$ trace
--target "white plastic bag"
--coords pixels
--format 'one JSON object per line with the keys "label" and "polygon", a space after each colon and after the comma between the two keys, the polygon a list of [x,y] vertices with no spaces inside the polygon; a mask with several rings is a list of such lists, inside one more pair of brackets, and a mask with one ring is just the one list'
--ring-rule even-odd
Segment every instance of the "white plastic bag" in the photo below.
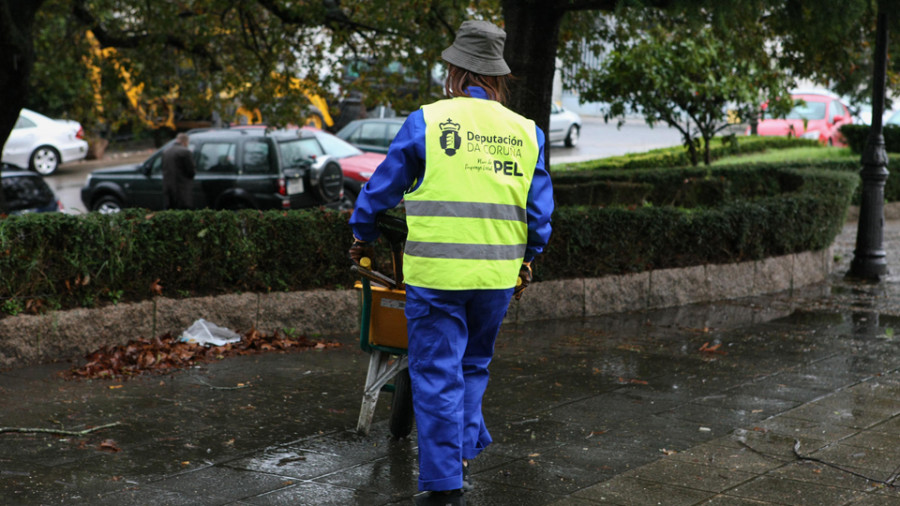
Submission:
{"label": "white plastic bag", "polygon": [[180,337],[179,341],[184,342],[195,343],[203,345],[221,346],[229,343],[233,343],[241,340],[241,336],[233,331],[219,326],[209,322],[201,318],[195,321]]}

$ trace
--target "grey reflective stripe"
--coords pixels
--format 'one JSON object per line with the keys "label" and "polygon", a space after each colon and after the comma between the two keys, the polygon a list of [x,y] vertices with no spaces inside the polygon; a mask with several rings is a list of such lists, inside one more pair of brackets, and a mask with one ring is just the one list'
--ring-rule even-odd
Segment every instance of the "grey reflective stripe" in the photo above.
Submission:
{"label": "grey reflective stripe", "polygon": [[437,201],[421,201],[408,199],[405,204],[408,215],[417,216],[477,218],[527,222],[527,216],[526,209],[514,205],[471,202]]}
{"label": "grey reflective stripe", "polygon": [[526,246],[525,244],[509,245],[495,245],[427,242],[407,241],[405,248],[405,254],[421,257],[448,259],[489,260],[515,260],[523,258]]}

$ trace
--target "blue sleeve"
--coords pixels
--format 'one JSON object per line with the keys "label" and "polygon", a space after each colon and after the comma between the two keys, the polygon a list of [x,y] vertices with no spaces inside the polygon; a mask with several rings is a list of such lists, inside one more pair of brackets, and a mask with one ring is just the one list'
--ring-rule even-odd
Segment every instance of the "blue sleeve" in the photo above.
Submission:
{"label": "blue sleeve", "polygon": [[376,216],[397,206],[408,189],[421,179],[424,172],[425,152],[425,125],[423,112],[420,108],[409,115],[389,147],[386,157],[360,191],[355,204],[355,208],[350,220],[350,225],[356,238],[366,241],[374,241],[380,234],[375,226]]}
{"label": "blue sleeve", "polygon": [[539,152],[534,174],[527,198],[527,210],[528,230],[527,243],[524,261],[529,262],[537,255],[541,253],[548,242],[551,234],[551,215],[554,208],[553,193],[550,175],[545,166],[544,159],[545,136],[540,128],[536,126],[536,130]]}

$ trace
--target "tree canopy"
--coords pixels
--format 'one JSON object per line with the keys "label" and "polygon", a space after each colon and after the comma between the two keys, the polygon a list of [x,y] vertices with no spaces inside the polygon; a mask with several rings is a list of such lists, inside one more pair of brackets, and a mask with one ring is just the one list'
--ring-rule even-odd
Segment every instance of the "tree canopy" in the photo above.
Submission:
{"label": "tree canopy", "polygon": [[641,114],[650,125],[664,123],[680,131],[693,163],[698,164],[697,140],[702,137],[704,163],[709,163],[709,147],[712,137],[729,125],[729,119],[754,120],[759,113],[760,104],[767,100],[773,105],[768,111],[788,112],[791,102],[787,90],[793,84],[790,77],[774,68],[772,60],[763,49],[764,37],[759,29],[744,30],[742,37],[728,37],[722,27],[735,28],[731,23],[718,24],[713,17],[692,15],[686,12],[661,11],[657,9],[630,8],[599,20],[593,30],[599,34],[588,50],[603,57],[598,67],[579,67],[570,80],[580,92],[582,100],[603,102],[607,104],[604,114],[606,120],[618,117],[620,125],[628,113]]}
{"label": "tree canopy", "polygon": [[[580,15],[566,20],[574,36],[563,40],[561,55],[568,68],[574,68],[586,52],[605,56],[611,50],[621,58],[629,58],[629,48],[645,49],[650,41],[644,39],[649,33],[658,41],[664,36],[671,40],[692,32],[699,26],[705,27],[709,42],[730,49],[721,56],[735,63],[735,70],[751,65],[741,71],[756,72],[756,85],[766,95],[778,96],[765,89],[766,83],[774,84],[774,77],[766,72],[779,73],[789,82],[811,82],[845,97],[854,105],[867,103],[871,100],[875,21],[878,5],[877,0],[847,0],[843,2],[815,2],[808,0],[736,0],[726,3],[702,0],[691,2],[675,2],[662,13],[623,4],[615,12],[615,24],[593,16]],[[900,92],[900,59],[889,60],[888,91],[896,95]],[[592,86],[581,81],[585,74],[570,73],[566,76],[571,87],[587,92]],[[889,13],[889,24],[895,35],[900,29],[900,13],[887,7],[889,2],[884,2],[883,10]],[[900,37],[893,37],[889,54],[900,54]],[[664,61],[671,69],[680,62]],[[595,90],[592,95],[604,94],[603,90]]]}
{"label": "tree canopy", "polygon": [[[82,117],[89,127],[117,127],[124,121],[165,120],[168,113],[179,119],[210,118],[214,112],[231,119],[236,105],[259,110],[267,121],[277,124],[300,122],[311,103],[304,93],[321,95],[332,99],[374,81],[381,85],[365,88],[370,104],[388,100],[404,108],[419,95],[435,91],[429,76],[442,48],[452,41],[453,31],[466,16],[465,5],[455,1],[307,2],[204,0],[136,3],[125,0],[49,0],[38,16],[36,38],[41,47],[31,85],[41,91],[32,100],[50,109],[67,105],[70,113]],[[366,63],[362,80],[344,81],[343,65],[355,59]],[[62,71],[73,78],[64,82],[53,82]],[[402,65],[406,74],[389,72]],[[407,97],[396,94],[406,84]]]}
{"label": "tree canopy", "polygon": [[[516,77],[508,105],[547,129],[556,56],[576,54],[582,38],[603,41],[610,33],[595,30],[597,15],[639,5],[663,8],[707,19],[712,38],[738,39],[752,33],[754,43],[765,48],[775,70],[791,72],[794,78],[812,78],[837,90],[865,97],[870,76],[875,0],[847,0],[836,5],[808,0],[736,0],[726,3],[709,0],[494,0],[473,3],[456,0],[325,0],[301,2],[282,0],[183,0],[175,2],[133,2],[126,0],[43,0],[35,2],[0,0],[0,89],[6,99],[0,107],[0,140],[7,136],[30,88],[31,102],[50,115],[74,117],[91,130],[114,128],[141,115],[152,118],[210,116],[214,111],[226,116],[236,104],[259,109],[268,121],[278,124],[298,121],[311,104],[303,90],[333,98],[346,96],[355,88],[365,92],[371,104],[389,100],[396,108],[409,110],[439,91],[429,77],[442,49],[451,43],[461,20],[472,18],[488,19],[504,26],[508,35],[505,56]],[[343,64],[355,59],[367,62],[371,74],[353,82],[342,80]],[[747,45],[730,41],[736,58],[745,58]],[[897,63],[892,61],[888,87],[897,90]],[[390,73],[391,64],[403,65],[407,74]],[[891,26],[896,30],[898,13],[893,12]],[[33,36],[38,52],[30,51]],[[143,114],[134,106],[135,99],[143,108]]]}

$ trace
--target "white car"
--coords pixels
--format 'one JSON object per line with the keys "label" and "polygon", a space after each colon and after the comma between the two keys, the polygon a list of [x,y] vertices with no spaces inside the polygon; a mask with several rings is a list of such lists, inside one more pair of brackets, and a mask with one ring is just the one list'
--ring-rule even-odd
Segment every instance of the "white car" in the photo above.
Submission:
{"label": "white car", "polygon": [[69,120],[55,120],[27,109],[22,109],[18,119],[3,148],[0,161],[23,168],[28,168],[44,176],[53,174],[61,164],[84,159],[88,150],[88,143],[83,139],[84,133],[80,122]]}
{"label": "white car", "polygon": [[551,106],[549,140],[550,143],[563,141],[566,147],[573,147],[577,145],[579,138],[582,122],[581,118],[577,113],[568,110],[553,102]]}

